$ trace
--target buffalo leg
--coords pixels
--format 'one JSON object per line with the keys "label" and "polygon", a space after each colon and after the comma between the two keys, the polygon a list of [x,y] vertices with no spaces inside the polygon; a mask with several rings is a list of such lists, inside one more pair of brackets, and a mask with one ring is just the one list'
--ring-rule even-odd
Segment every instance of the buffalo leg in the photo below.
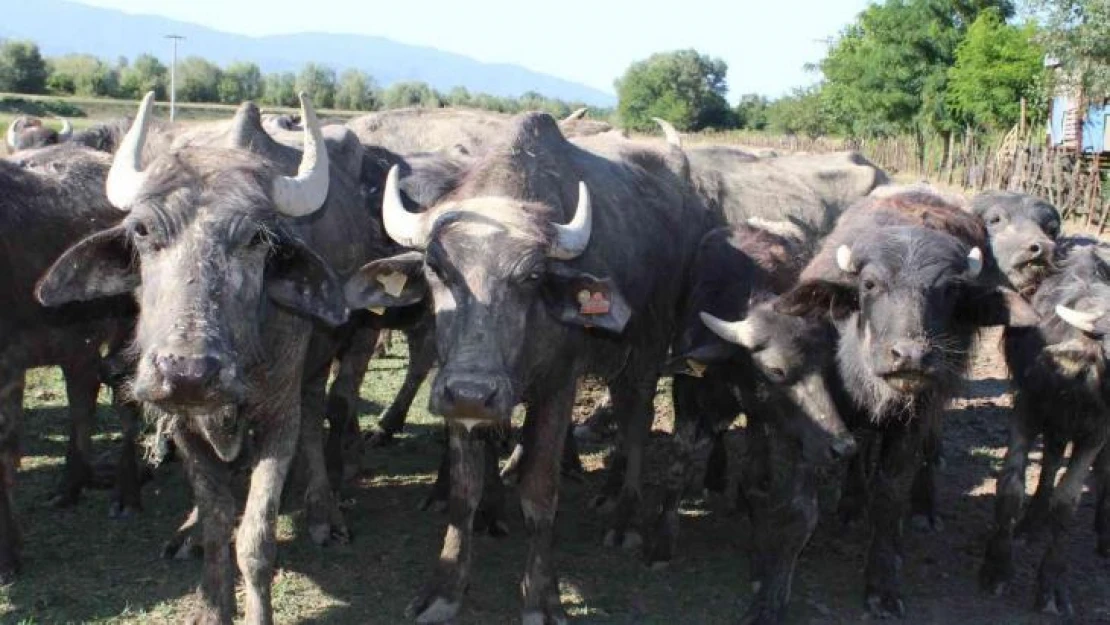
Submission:
{"label": "buffalo leg", "polygon": [[486,460],[484,446],[488,444],[478,433],[469,431],[460,423],[449,424],[449,456],[451,493],[448,510],[449,521],[437,567],[431,579],[409,605],[406,612],[409,618],[414,618],[420,623],[452,623],[460,609],[461,600],[469,579],[473,542],[473,522],[482,494]]}
{"label": "buffalo leg", "polygon": [[1097,552],[1101,557],[1110,558],[1110,445],[1105,445],[1096,462],[1095,469],[1096,495],[1096,512],[1095,529],[1098,540]]}
{"label": "buffalo leg", "polygon": [[178,432],[174,440],[183,458],[186,471],[194,492],[202,538],[204,556],[202,581],[197,594],[197,602],[187,622],[199,625],[231,625],[235,613],[234,574],[231,553],[231,542],[235,523],[236,507],[231,487],[231,473],[228,466],[215,457],[209,445],[198,436],[187,432]]}
{"label": "buffalo leg", "polygon": [[404,427],[411,404],[435,363],[436,358],[434,335],[427,323],[422,323],[405,331],[408,345],[409,361],[404,381],[393,401],[383,414],[376,429],[373,433],[370,440],[371,445],[387,445]]}
{"label": "buffalo leg", "polygon": [[20,453],[22,422],[22,403],[24,387],[24,377],[22,371],[8,379],[0,388],[0,585],[11,583],[19,572],[22,562],[21,556],[22,536],[15,514],[13,489],[16,481],[16,472],[20,463]]}
{"label": "buffalo leg", "polygon": [[1008,446],[1002,469],[997,480],[996,492],[994,533],[988,542],[983,564],[979,573],[980,584],[983,590],[991,594],[1000,595],[1015,574],[1013,547],[1013,541],[1018,520],[1025,497],[1025,476],[1029,451],[1035,433],[1028,418],[1028,407],[1018,394],[1011,422]]}
{"label": "buffalo leg", "polygon": [[1045,432],[1041,468],[1036,489],[1023,516],[1015,529],[1015,535],[1036,538],[1046,533],[1051,513],[1051,502],[1057,476],[1064,463],[1064,454],[1068,441],[1050,432]]}
{"label": "buffalo leg", "polygon": [[301,394],[302,417],[300,421],[300,446],[298,451],[305,478],[305,513],[310,538],[316,545],[325,545],[335,541],[342,543],[350,541],[350,535],[329,479],[324,452],[323,428],[325,399],[324,394],[328,371],[326,366],[304,381]]}
{"label": "buffalo leg", "polygon": [[142,510],[141,495],[142,477],[139,456],[138,441],[141,417],[139,404],[122,398],[123,389],[113,388],[113,403],[122,427],[122,443],[115,478],[115,486],[112,498],[111,515],[116,518],[127,518]]}
{"label": "buffalo leg", "polygon": [[366,323],[354,329],[339,357],[335,378],[328,390],[325,414],[329,425],[325,454],[329,479],[335,489],[339,490],[347,480],[354,477],[361,466],[361,454],[363,443],[358,424],[359,391],[363,381],[379,335],[379,330]]}
{"label": "buffalo leg", "polygon": [[443,428],[445,443],[441,456],[436,478],[429,493],[422,501],[420,505],[421,510],[432,509],[436,511],[446,510],[451,487],[452,469],[450,439],[450,425],[445,424]]}
{"label": "buffalo leg", "polygon": [[69,438],[62,480],[51,499],[53,505],[61,507],[72,505],[77,501],[83,488],[92,482],[92,433],[95,423],[96,400],[100,385],[97,367],[94,361],[84,359],[79,362],[63,366],[70,417]]}
{"label": "buffalo leg", "polygon": [[938,512],[936,477],[936,473],[941,452],[941,434],[939,426],[924,434],[923,449],[923,460],[915,477],[911,493],[912,511],[911,524],[916,530],[926,532],[932,531],[936,532],[943,530],[943,524]]}
{"label": "buffalo leg", "polygon": [[865,573],[865,594],[867,609],[877,617],[904,616],[906,611],[901,589],[903,554],[903,520],[910,488],[922,458],[922,440],[918,423],[886,427],[882,434],[879,462],[873,479],[872,496],[869,508],[872,531]]}
{"label": "buffalo leg", "polygon": [[865,432],[860,438],[860,450],[848,462],[837,512],[840,522],[846,525],[854,524],[865,516],[868,502],[870,498],[870,479],[874,452],[878,442],[878,435],[872,432]]}
{"label": "buffalo leg", "polygon": [[1051,496],[1050,515],[1051,540],[1039,568],[1034,608],[1038,610],[1070,617],[1074,613],[1066,582],[1067,560],[1065,543],[1072,526],[1074,517],[1088,472],[1107,439],[1105,431],[1078,437],[1074,442],[1073,450],[1063,479]]}
{"label": "buffalo leg", "polygon": [[[249,625],[272,625],[271,587],[276,551],[276,520],[285,479],[296,449],[298,417],[285,412],[280,417],[267,415],[258,421],[274,424],[263,430],[259,442],[258,457],[252,469],[247,499],[235,542],[238,567],[244,581],[245,599],[245,622]],[[297,398],[294,394],[287,402],[295,404]]]}
{"label": "buffalo leg", "polygon": [[521,586],[523,603],[522,620],[525,624],[565,623],[567,617],[561,605],[558,582],[552,558],[554,523],[558,506],[562,450],[571,419],[576,386],[573,379],[562,387],[542,396],[544,400],[530,402],[523,434],[524,446],[519,493],[526,531],[529,539],[529,549]]}
{"label": "buffalo leg", "polygon": [[622,445],[625,459],[623,475],[616,507],[610,527],[605,536],[605,545],[635,548],[643,543],[641,535],[632,527],[642,498],[641,487],[645,448],[653,417],[652,404],[657,380],[653,377],[648,380],[627,378],[611,386],[614,408],[622,417]]}
{"label": "buffalo leg", "polygon": [[753,530],[752,581],[755,597],[740,622],[744,624],[780,623],[784,621],[790,598],[793,573],[797,559],[816,527],[818,516],[816,476],[812,468],[804,464],[790,448],[790,442],[775,434],[757,431],[763,428],[755,427],[751,433],[751,444],[762,448],[753,452],[761,458],[753,460],[762,468],[749,474],[745,488]]}

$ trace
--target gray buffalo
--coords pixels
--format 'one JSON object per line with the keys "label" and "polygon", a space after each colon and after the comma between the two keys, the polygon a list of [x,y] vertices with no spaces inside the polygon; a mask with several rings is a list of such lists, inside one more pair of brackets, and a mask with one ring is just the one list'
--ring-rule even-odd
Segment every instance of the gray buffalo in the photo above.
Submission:
{"label": "gray buffalo", "polygon": [[6,143],[9,150],[13,152],[63,143],[69,140],[73,134],[73,128],[69,120],[63,119],[61,130],[55,130],[44,125],[41,119],[24,116],[20,116],[13,120],[6,131]]}
{"label": "gray buffalo", "polygon": [[[254,106],[243,106],[229,130],[229,147],[187,146],[161,153],[144,163],[143,153],[154,96],[149,93],[114,159],[106,184],[108,200],[125,215],[120,225],[97,232],[66,251],[38,284],[38,298],[48,306],[135,292],[140,305],[134,348],[139,363],[131,387],[136,398],[162,419],[183,456],[198,507],[205,561],[194,617],[198,622],[231,623],[236,610],[229,544],[234,543],[245,586],[247,623],[271,623],[270,589],[275,554],[274,523],[285,477],[297,447],[299,429],[315,430],[300,437],[303,452],[321,457],[322,443],[311,440],[320,428],[302,420],[301,393],[314,322],[337,325],[347,318],[339,277],[371,259],[378,236],[367,211],[348,172],[361,169],[361,162],[330,164],[331,154],[306,94],[300,94],[306,134],[303,153],[275,144],[266,147]],[[251,468],[250,489],[235,538],[236,509],[228,463],[247,454]],[[310,532],[322,521],[327,534],[329,512],[317,498],[331,497],[325,475],[321,484],[308,485]],[[358,152],[338,145],[335,154]],[[353,137],[334,139],[357,144]]]}
{"label": "gray buffalo", "polygon": [[[628,143],[598,140],[587,149],[565,140],[552,117],[530,113],[515,119],[501,141],[466,170],[445,198],[423,214],[407,212],[397,194],[396,173],[387,180],[382,219],[391,237],[415,250],[369,264],[346,286],[351,307],[407,305],[427,298],[434,307],[440,371],[431,389],[430,408],[450,422],[452,488],[450,522],[436,574],[409,608],[419,622],[449,622],[456,617],[469,575],[473,520],[484,485],[484,439],[471,431],[507,421],[514,405],[523,402],[527,407],[518,483],[530,546],[522,586],[525,624],[565,620],[552,557],[552,542],[558,494],[560,460],[579,375],[598,372],[610,380],[616,408],[629,419],[628,436],[647,437],[658,369],[669,345],[685,277],[699,239],[713,221],[672,165],[681,155]],[[628,454],[626,477],[612,536],[619,542],[631,535],[629,525],[640,497],[641,450]]]}

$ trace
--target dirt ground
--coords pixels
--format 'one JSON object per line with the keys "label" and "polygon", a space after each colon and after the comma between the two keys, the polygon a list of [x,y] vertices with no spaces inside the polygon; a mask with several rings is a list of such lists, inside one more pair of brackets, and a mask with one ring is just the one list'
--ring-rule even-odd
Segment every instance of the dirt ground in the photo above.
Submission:
{"label": "dirt ground", "polygon": [[[186,616],[200,571],[198,562],[162,560],[159,546],[182,519],[189,504],[179,465],[162,466],[144,492],[145,512],[128,521],[109,520],[107,492],[91,491],[71,510],[53,510],[44,501],[59,472],[65,444],[64,396],[56,370],[39,370],[29,375],[27,431],[28,451],[16,496],[25,532],[27,561],[20,581],[0,591],[0,623],[178,623]],[[445,516],[417,509],[433,478],[441,442],[436,420],[425,413],[423,393],[414,407],[412,424],[396,446],[371,452],[365,460],[370,473],[348,490],[347,517],[356,537],[351,544],[318,549],[308,541],[295,514],[281,516],[278,571],[274,584],[274,601],[279,623],[402,624],[404,607],[432,567],[439,550]],[[748,522],[720,503],[690,502],[684,509],[679,555],[668,571],[656,572],[645,567],[639,554],[601,547],[604,522],[586,507],[601,483],[604,446],[586,448],[586,481],[565,483],[558,526],[557,560],[564,603],[582,623],[733,623],[751,596],[747,566]],[[1035,568],[1044,545],[1021,547],[1018,578],[1003,598],[986,598],[977,590],[976,575],[992,513],[994,479],[1005,441],[1010,402],[996,332],[984,335],[967,392],[948,412],[945,431],[947,467],[940,480],[944,530],[937,534],[909,534],[905,567],[909,624],[1025,624],[1058,622],[1031,612]],[[861,586],[866,530],[844,528],[827,515],[798,563],[789,621],[800,624],[865,622]],[[510,537],[477,539],[473,582],[459,622],[465,624],[518,623],[518,584],[526,553],[519,513],[512,511]],[[1073,591],[1080,623],[1110,623],[1110,564],[1094,555],[1093,510],[1086,498],[1069,544]],[[397,357],[375,360],[364,391],[363,424],[369,425],[399,385],[404,363]],[[665,387],[658,398],[656,430],[650,452],[654,462],[646,494],[648,506],[657,497],[671,416]],[[109,455],[115,450],[115,432],[97,438],[97,448]],[[110,430],[116,424],[104,401],[101,422]],[[585,396],[577,414],[587,414],[596,396]],[[1030,477],[1031,487],[1038,467],[1034,461]],[[742,430],[732,433],[738,448]]]}

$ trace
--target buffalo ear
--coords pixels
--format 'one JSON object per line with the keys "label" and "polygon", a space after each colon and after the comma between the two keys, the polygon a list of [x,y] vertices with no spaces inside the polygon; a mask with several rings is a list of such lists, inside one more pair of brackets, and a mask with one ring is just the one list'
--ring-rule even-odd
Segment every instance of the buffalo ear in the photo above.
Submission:
{"label": "buffalo ear", "polygon": [[35,296],[43,306],[56,306],[70,302],[91,300],[119,295],[132,292],[140,285],[141,280],[128,239],[127,231],[120,225],[87,237],[65,251],[46,272],[36,287]]}
{"label": "buffalo ear", "polygon": [[267,295],[280,306],[318,319],[331,326],[340,325],[347,320],[348,313],[343,297],[341,284],[328,264],[315,252],[298,240],[286,239],[280,243],[275,253],[268,261],[265,277],[265,287]]}
{"label": "buffalo ear", "polygon": [[346,302],[352,308],[386,308],[408,306],[422,301],[427,295],[427,284],[423,275],[424,253],[415,251],[410,251],[392,257],[374,261],[363,266],[348,280],[344,288]]}
{"label": "buffalo ear", "polygon": [[777,313],[801,317],[829,314],[833,319],[841,319],[858,310],[858,293],[854,285],[850,285],[822,280],[813,280],[800,283],[777,299],[772,307]]}
{"label": "buffalo ear", "polygon": [[725,341],[714,336],[714,340],[672,356],[663,366],[661,373],[665,375],[685,375],[695,377],[702,377],[706,368],[713,365],[727,362],[740,353],[742,348],[734,344]]}
{"label": "buffalo ear", "polygon": [[612,280],[607,278],[600,278],[562,266],[557,265],[548,268],[541,290],[541,297],[550,314],[563,324],[600,329],[617,334],[622,333],[631,316],[631,308]]}
{"label": "buffalo ear", "polygon": [[1039,325],[1040,317],[1030,303],[1013,290],[1002,287],[988,287],[986,288],[973,288],[960,299],[956,314],[963,322],[978,326],[993,326],[1002,325],[1016,328],[1033,327]]}

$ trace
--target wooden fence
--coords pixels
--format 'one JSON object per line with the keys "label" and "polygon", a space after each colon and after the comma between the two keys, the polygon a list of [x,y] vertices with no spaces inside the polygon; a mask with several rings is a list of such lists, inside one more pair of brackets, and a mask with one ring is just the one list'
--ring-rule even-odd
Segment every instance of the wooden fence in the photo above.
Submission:
{"label": "wooden fence", "polygon": [[1099,155],[1078,156],[1073,152],[1048,149],[1038,133],[1019,133],[1016,129],[1003,137],[987,139],[968,138],[948,141],[947,145],[938,139],[927,142],[921,151],[913,137],[864,140],[780,136],[751,132],[706,133],[695,137],[694,142],[726,143],[784,152],[821,152],[857,150],[890,173],[902,179],[915,178],[972,192],[987,190],[1007,190],[1023,192],[1043,197],[1054,204],[1066,219],[1077,221],[1086,227],[1097,226],[1099,234],[1109,225],[1110,201],[1110,159]]}

